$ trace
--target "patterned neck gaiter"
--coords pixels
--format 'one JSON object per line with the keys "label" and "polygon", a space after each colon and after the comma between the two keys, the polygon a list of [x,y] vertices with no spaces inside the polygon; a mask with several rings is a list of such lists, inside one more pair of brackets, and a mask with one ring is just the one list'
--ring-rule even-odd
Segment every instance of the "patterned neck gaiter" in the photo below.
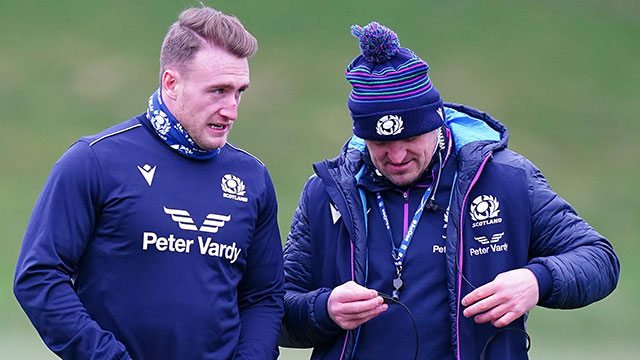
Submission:
{"label": "patterned neck gaiter", "polygon": [[197,145],[163,103],[162,98],[161,90],[159,87],[149,98],[146,116],[155,130],[158,136],[168,145],[179,153],[187,157],[200,160],[206,160],[215,157],[220,151],[220,149],[208,150],[204,150]]}

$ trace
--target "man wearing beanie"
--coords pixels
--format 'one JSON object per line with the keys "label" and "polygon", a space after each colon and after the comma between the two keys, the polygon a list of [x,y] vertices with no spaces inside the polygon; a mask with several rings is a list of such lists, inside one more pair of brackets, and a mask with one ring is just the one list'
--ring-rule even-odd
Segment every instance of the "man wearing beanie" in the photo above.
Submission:
{"label": "man wearing beanie", "polygon": [[283,310],[282,246],[278,227],[275,192],[267,169],[261,161],[227,141],[243,93],[250,83],[248,59],[257,51],[257,41],[236,18],[203,5],[183,11],[165,34],[160,57],[160,85],[145,102],[147,111],[98,134],[81,138],[66,151],[54,166],[32,213],[16,268],[14,294],[47,346],[63,359],[124,360],[184,360],[277,359],[277,342]]}
{"label": "man wearing beanie", "polygon": [[374,21],[363,28],[354,25],[352,32],[359,40],[362,53],[347,66],[346,77],[353,88],[348,100],[354,134],[337,157],[314,164],[315,175],[306,182],[284,249],[285,283],[285,310],[280,345],[294,347],[314,347],[312,359],[528,359],[529,336],[525,325],[526,314],[535,304],[552,308],[578,308],[602,299],[614,290],[619,276],[619,262],[610,243],[575,213],[571,206],[550,189],[540,171],[524,157],[507,149],[508,129],[488,115],[464,105],[444,103],[430,79],[427,64],[407,48],[400,47],[396,34]]}

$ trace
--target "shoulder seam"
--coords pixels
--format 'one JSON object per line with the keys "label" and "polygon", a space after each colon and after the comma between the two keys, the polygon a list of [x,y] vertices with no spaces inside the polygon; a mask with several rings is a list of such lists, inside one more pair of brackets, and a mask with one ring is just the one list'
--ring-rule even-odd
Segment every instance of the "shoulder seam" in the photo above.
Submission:
{"label": "shoulder seam", "polygon": [[98,142],[106,138],[119,134],[137,127],[143,126],[140,124],[136,124],[134,125],[129,127],[103,136],[89,143],[89,146],[92,146]]}
{"label": "shoulder seam", "polygon": [[240,148],[228,142],[226,142],[226,145],[236,150],[246,154],[250,156],[259,162],[261,165],[266,166],[261,160],[252,154],[243,149]]}

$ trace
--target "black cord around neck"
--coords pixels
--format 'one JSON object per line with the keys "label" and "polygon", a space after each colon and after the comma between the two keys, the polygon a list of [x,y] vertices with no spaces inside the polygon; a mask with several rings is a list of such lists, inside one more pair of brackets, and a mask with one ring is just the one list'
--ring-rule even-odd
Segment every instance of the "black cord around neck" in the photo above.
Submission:
{"label": "black cord around neck", "polygon": [[410,310],[405,304],[394,298],[384,293],[378,292],[378,295],[383,298],[384,302],[389,305],[393,304],[397,304],[404,308],[407,313],[410,317],[414,329],[415,339],[415,350],[413,360],[417,360],[419,347],[419,338],[418,331],[414,316]]}
{"label": "black cord around neck", "polygon": [[531,345],[531,339],[528,333],[524,330],[517,328],[509,327],[507,328],[501,328],[496,331],[492,335],[487,341],[484,346],[480,356],[480,360],[485,360],[489,344],[494,340],[501,334],[508,331],[512,331],[520,333],[527,339],[526,346],[526,351],[529,352]]}
{"label": "black cord around neck", "polygon": [[438,151],[439,164],[439,168],[435,183],[427,202],[425,209],[434,211],[438,209],[440,208],[435,204],[435,198],[439,185],[444,165],[442,162],[442,156],[441,151]]}
{"label": "black cord around neck", "polygon": [[[501,334],[508,331],[512,331],[520,333],[526,338],[526,351],[528,352],[531,347],[531,339],[529,334],[525,330],[511,327],[504,328],[500,328],[493,333],[486,342],[480,355],[480,360],[485,360],[489,344]],[[459,224],[456,218],[450,215],[451,213],[448,209],[444,209],[438,206],[434,203],[428,202],[426,206],[427,210],[437,211],[441,210],[447,214],[448,219],[452,220],[453,224],[457,231],[459,231]],[[457,255],[455,258],[455,264],[457,273],[462,277],[460,278],[474,290],[478,288],[470,282],[464,275],[459,263]],[[401,305],[406,307],[404,304],[400,303]],[[383,295],[383,299],[387,302]]]}

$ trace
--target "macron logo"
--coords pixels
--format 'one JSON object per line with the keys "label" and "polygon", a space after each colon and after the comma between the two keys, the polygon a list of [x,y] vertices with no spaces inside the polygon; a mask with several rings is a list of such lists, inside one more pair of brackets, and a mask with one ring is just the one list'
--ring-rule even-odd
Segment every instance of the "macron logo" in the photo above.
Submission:
{"label": "macron logo", "polygon": [[223,227],[231,218],[231,215],[208,214],[200,228],[197,227],[189,212],[185,210],[175,209],[171,209],[163,207],[166,214],[170,215],[173,221],[177,222],[180,228],[184,230],[199,231],[214,233],[218,233],[219,228]]}
{"label": "macron logo", "polygon": [[137,166],[138,169],[145,179],[149,186],[151,186],[155,172],[156,168],[156,166],[151,167],[149,164],[145,164],[143,167]]}
{"label": "macron logo", "polygon": [[330,208],[333,224],[337,224],[335,223],[340,219],[341,215],[336,206],[332,203],[330,203]]}

